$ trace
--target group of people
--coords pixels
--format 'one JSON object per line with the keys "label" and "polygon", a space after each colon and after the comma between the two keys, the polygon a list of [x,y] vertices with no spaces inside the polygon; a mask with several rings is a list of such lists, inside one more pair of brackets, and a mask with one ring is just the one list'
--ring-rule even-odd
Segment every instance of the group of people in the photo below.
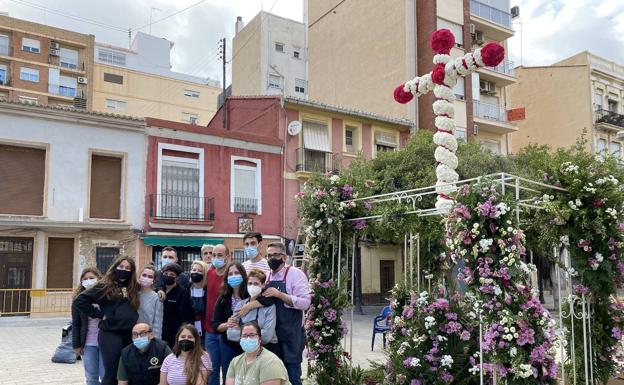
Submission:
{"label": "group of people", "polygon": [[234,262],[227,245],[203,245],[202,259],[193,261],[189,273],[179,265],[176,250],[166,246],[162,252],[160,269],[149,263],[139,272],[132,257],[118,257],[102,277],[97,269],[89,267],[83,270],[72,306],[73,345],[75,352],[82,357],[87,385],[102,384],[159,385],[300,385],[302,356],[304,346],[303,313],[311,304],[311,291],[305,272],[286,263],[287,255],[285,245],[279,242],[267,244],[266,255],[261,252],[263,239],[261,233],[246,233],[243,238],[246,261],[242,263]]}

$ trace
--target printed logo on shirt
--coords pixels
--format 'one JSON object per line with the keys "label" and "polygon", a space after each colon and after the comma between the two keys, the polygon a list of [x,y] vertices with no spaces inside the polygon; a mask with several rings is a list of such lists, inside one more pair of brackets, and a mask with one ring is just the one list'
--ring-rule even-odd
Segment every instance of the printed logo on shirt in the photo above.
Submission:
{"label": "printed logo on shirt", "polygon": [[150,359],[150,363],[153,367],[154,366],[158,365],[159,361],[158,357],[153,357]]}

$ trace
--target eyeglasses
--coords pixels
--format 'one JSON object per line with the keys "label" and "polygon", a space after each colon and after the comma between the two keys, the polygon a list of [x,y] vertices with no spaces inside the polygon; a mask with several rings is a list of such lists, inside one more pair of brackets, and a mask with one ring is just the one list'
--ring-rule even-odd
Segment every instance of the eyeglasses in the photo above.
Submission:
{"label": "eyeglasses", "polygon": [[254,333],[252,334],[243,334],[242,333],[241,338],[254,338],[258,337],[258,334]]}
{"label": "eyeglasses", "polygon": [[138,333],[132,332],[132,338],[135,339],[141,337],[146,337],[153,331],[151,330],[147,330],[149,331],[145,331]]}
{"label": "eyeglasses", "polygon": [[271,253],[273,254],[268,254],[269,259],[270,258],[275,258],[280,257],[285,254],[281,253]]}

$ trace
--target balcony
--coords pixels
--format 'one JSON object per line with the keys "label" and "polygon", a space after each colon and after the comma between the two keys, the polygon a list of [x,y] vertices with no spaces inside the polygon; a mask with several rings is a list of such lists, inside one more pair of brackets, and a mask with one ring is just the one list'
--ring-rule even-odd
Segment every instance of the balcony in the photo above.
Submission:
{"label": "balcony", "polygon": [[237,213],[252,213],[254,214],[258,212],[258,201],[256,198],[252,198],[234,197],[234,202],[233,211]]}
{"label": "balcony", "polygon": [[504,87],[511,84],[515,83],[517,79],[515,76],[514,65],[513,61],[507,60],[503,60],[500,64],[494,67],[483,67],[478,69],[479,74],[481,79],[489,81],[496,83],[500,87]]}
{"label": "balcony", "polygon": [[624,131],[624,115],[614,112],[608,110],[600,109],[595,110],[595,121],[597,128],[616,132]]}
{"label": "balcony", "polygon": [[471,21],[474,23],[478,30],[484,32],[485,35],[490,38],[497,41],[503,41],[513,36],[514,32],[512,28],[512,18],[510,13],[496,8],[476,0],[471,0],[470,3]]}
{"label": "balcony", "polygon": [[514,132],[518,130],[518,126],[507,121],[507,112],[498,105],[496,104],[483,103],[473,99],[473,115],[474,123],[478,125],[478,130],[482,130],[499,134],[505,134]]}
{"label": "balcony", "polygon": [[77,89],[75,88],[62,86],[58,84],[50,83],[48,85],[48,93],[72,99],[76,97],[77,95]]}
{"label": "balcony", "polygon": [[154,228],[185,229],[210,230],[212,226],[206,227],[207,224],[211,224],[215,219],[215,198],[192,196],[173,194],[151,194],[149,197],[149,220],[150,226]]}
{"label": "balcony", "polygon": [[339,162],[335,159],[335,155],[330,152],[321,151],[304,148],[297,148],[297,154],[296,173],[323,173],[338,171]]}

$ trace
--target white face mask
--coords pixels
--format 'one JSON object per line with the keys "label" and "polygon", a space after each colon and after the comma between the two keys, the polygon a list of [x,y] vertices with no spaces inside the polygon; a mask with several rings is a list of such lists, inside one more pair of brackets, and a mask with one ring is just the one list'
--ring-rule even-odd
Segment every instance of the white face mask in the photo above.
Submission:
{"label": "white face mask", "polygon": [[261,293],[262,289],[260,286],[251,285],[247,285],[247,290],[249,294],[251,297],[255,297]]}
{"label": "white face mask", "polygon": [[83,279],[81,282],[82,286],[86,289],[88,289],[92,287],[97,283],[97,279],[96,278],[93,278],[89,279]]}

